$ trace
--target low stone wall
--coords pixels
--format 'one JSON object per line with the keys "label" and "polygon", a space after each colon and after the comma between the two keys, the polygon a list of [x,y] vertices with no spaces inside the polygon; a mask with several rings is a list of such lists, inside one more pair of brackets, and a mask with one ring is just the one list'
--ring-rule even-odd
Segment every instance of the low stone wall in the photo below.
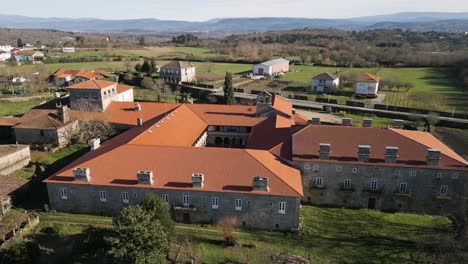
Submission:
{"label": "low stone wall", "polygon": [[25,145],[7,145],[5,146],[1,146],[0,151],[0,174],[7,175],[19,170],[28,165],[31,160],[30,151],[29,146]]}
{"label": "low stone wall", "polygon": [[23,234],[27,233],[39,224],[39,221],[40,223],[39,216],[31,219],[28,215],[27,221],[23,222],[19,224],[14,228],[4,237],[0,237],[0,250],[8,246],[13,241],[15,237],[25,235]]}

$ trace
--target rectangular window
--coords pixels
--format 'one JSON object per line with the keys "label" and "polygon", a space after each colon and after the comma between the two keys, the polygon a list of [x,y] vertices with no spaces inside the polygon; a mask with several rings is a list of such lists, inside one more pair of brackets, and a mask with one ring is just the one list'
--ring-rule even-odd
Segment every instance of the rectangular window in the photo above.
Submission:
{"label": "rectangular window", "polygon": [[63,200],[67,200],[68,198],[68,194],[67,189],[61,189],[60,193],[61,195],[61,199]]}
{"label": "rectangular window", "polygon": [[100,201],[102,202],[106,202],[107,200],[107,195],[106,191],[100,191]]}
{"label": "rectangular window", "polygon": [[235,210],[239,211],[242,210],[242,200],[240,199],[236,199],[235,202]]}
{"label": "rectangular window", "polygon": [[347,189],[351,189],[351,179],[345,179],[344,184],[344,188]]}
{"label": "rectangular window", "polygon": [[188,207],[190,204],[190,198],[188,193],[184,193],[186,194],[183,194],[183,205],[184,207]]}
{"label": "rectangular window", "polygon": [[206,196],[203,196],[202,198],[202,202],[205,203],[206,203]]}
{"label": "rectangular window", "polygon": [[137,193],[134,193],[133,196],[135,198],[137,198]]}
{"label": "rectangular window", "polygon": [[212,197],[212,209],[218,209],[219,207],[219,201],[218,197]]}
{"label": "rectangular window", "polygon": [[319,177],[317,177],[315,181],[315,185],[318,187],[322,187],[323,185],[323,178]]}
{"label": "rectangular window", "polygon": [[129,196],[128,192],[122,192],[122,202],[128,204],[129,202]]}
{"label": "rectangular window", "polygon": [[378,183],[378,179],[371,179],[371,187],[370,185],[372,191],[378,190],[379,186]]}
{"label": "rectangular window", "polygon": [[448,194],[448,186],[446,185],[442,185],[440,189],[440,195],[444,196]]}
{"label": "rectangular window", "polygon": [[402,193],[406,193],[407,191],[407,183],[400,183],[400,185],[399,192]]}
{"label": "rectangular window", "polygon": [[279,202],[278,205],[278,213],[281,214],[285,214],[286,212],[286,202]]}
{"label": "rectangular window", "polygon": [[440,179],[442,178],[442,173],[440,172],[437,173],[437,178]]}
{"label": "rectangular window", "polygon": [[452,179],[454,180],[458,179],[458,172],[457,174],[456,172],[452,174]]}
{"label": "rectangular window", "polygon": [[416,176],[416,171],[411,171],[410,174],[412,176]]}
{"label": "rectangular window", "polygon": [[167,194],[163,194],[162,197],[163,202],[168,203],[169,203],[169,195]]}
{"label": "rectangular window", "polygon": [[336,166],[336,170],[337,172],[341,172],[342,170],[342,166]]}

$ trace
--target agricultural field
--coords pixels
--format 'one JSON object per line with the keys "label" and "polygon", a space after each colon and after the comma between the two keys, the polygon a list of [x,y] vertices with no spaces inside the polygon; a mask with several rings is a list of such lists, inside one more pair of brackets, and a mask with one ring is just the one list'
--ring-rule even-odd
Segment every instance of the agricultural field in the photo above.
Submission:
{"label": "agricultural field", "polygon": [[[185,225],[179,224],[175,226],[178,236],[169,256],[173,262],[184,263],[193,259],[195,263],[272,263],[281,253],[303,257],[313,263],[358,263],[365,259],[370,263],[426,263],[430,261],[437,263],[439,258],[448,256],[454,264],[467,256],[462,243],[457,243],[441,252],[437,249],[450,231],[451,225],[449,220],[442,217],[400,213],[387,213],[371,210],[354,210],[303,206],[302,211],[304,231],[301,236],[267,231],[236,229],[234,234],[240,244],[235,247],[224,247],[222,235],[219,229],[215,226]],[[42,212],[38,214],[42,222],[27,236],[29,241],[35,241],[40,249],[36,259],[41,263],[64,263],[62,262],[100,263],[105,245],[102,236],[106,234],[106,229],[113,223],[110,217],[47,212]],[[23,243],[18,238],[15,243]]]}
{"label": "agricultural field", "polygon": [[40,104],[45,100],[42,99],[37,99],[39,100],[35,100],[20,102],[0,102],[0,117],[14,115],[19,115],[23,114],[32,108]]}

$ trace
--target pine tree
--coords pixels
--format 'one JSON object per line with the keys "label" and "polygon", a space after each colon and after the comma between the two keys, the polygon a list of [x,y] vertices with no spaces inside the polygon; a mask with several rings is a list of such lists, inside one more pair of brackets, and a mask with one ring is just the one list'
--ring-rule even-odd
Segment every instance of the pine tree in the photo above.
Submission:
{"label": "pine tree", "polygon": [[23,42],[21,38],[18,38],[17,42],[17,46],[18,48],[22,48],[24,46]]}
{"label": "pine tree", "polygon": [[151,74],[152,72],[152,68],[151,63],[147,60],[145,60],[141,68],[141,71],[145,73]]}
{"label": "pine tree", "polygon": [[224,88],[224,102],[229,105],[231,105],[235,104],[234,87],[233,89],[232,74],[229,72],[227,72],[225,77]]}

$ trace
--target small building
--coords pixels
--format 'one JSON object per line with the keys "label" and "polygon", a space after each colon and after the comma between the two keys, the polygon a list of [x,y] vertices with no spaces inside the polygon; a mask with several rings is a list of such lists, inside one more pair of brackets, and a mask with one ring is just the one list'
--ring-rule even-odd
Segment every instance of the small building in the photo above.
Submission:
{"label": "small building", "polygon": [[61,86],[66,86],[90,80],[94,80],[107,78],[113,75],[105,71],[100,70],[96,71],[78,70],[64,69],[60,69],[50,76],[50,78],[56,85]]}
{"label": "small building", "polygon": [[33,50],[25,50],[18,52],[15,56],[16,61],[21,62],[33,62],[42,61],[45,59],[45,55],[41,52]]}
{"label": "small building", "polygon": [[10,60],[11,58],[11,53],[9,52],[1,51],[0,49],[0,62],[5,62]]}
{"label": "small building", "polygon": [[67,88],[70,94],[70,100],[71,108],[74,110],[89,112],[104,112],[113,101],[122,102],[133,102],[134,100],[133,87],[113,82],[101,80],[92,80],[78,83]]}
{"label": "small building", "polygon": [[253,66],[253,71],[254,75],[269,76],[275,76],[289,71],[289,60],[287,60],[283,58],[278,58],[280,59],[277,59],[261,63]]}
{"label": "small building", "polygon": [[359,73],[356,79],[356,93],[357,95],[370,96],[377,96],[379,87],[380,79],[378,76],[367,73]]}
{"label": "small building", "polygon": [[190,63],[178,61],[173,61],[161,67],[160,72],[161,79],[163,79],[166,83],[177,84],[184,82],[191,82],[195,80],[196,76],[196,69],[194,65]]}
{"label": "small building", "polygon": [[75,51],[75,47],[71,45],[64,45],[62,48],[62,52],[65,53],[74,53]]}
{"label": "small building", "polygon": [[339,86],[340,79],[339,75],[332,74],[325,72],[314,77],[313,76],[311,92],[327,93],[331,93],[336,92]]}

